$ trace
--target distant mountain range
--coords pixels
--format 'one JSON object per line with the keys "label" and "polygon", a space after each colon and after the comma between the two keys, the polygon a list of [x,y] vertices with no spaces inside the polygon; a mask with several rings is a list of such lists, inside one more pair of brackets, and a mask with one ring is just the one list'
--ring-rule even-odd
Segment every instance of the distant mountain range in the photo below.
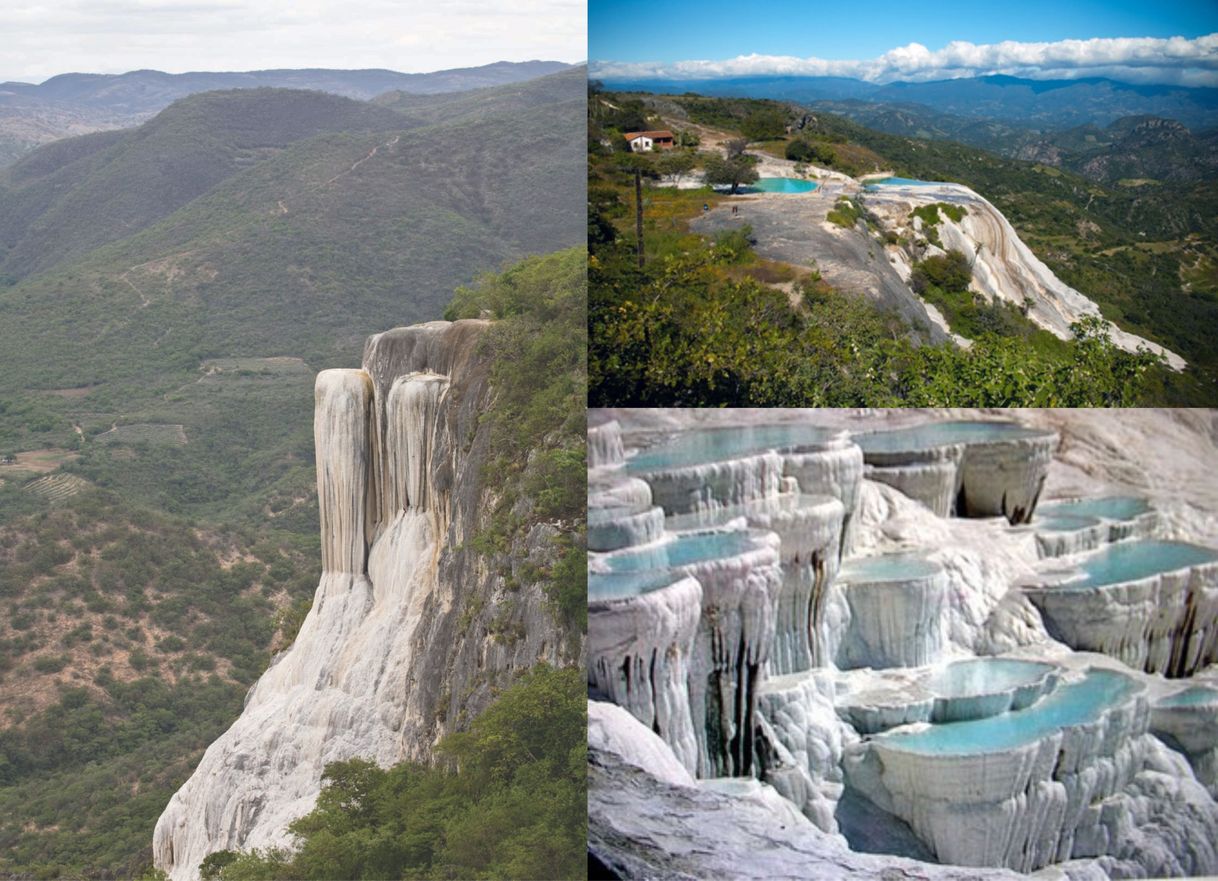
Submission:
{"label": "distant mountain range", "polygon": [[939,113],[974,119],[987,119],[1043,131],[1087,124],[1103,126],[1125,116],[1151,115],[1173,119],[1193,129],[1218,128],[1218,88],[1193,88],[1159,85],[1135,85],[1104,78],[1085,78],[1070,80],[1035,80],[997,75],[916,83],[898,82],[881,85],[843,77],[762,76],[695,80],[606,78],[606,88],[668,93],[695,92],[711,96],[768,98],[808,103],[823,101],[859,101],[882,105],[919,105]]}
{"label": "distant mountain range", "polygon": [[549,61],[499,62],[478,67],[409,74],[386,70],[349,70],[311,69],[238,72],[197,72],[172,74],[145,69],[117,75],[66,73],[37,84],[14,82],[0,83],[0,167],[39,145],[68,136],[135,125],[180,99],[204,91],[271,87],[319,91],[365,101],[390,90],[429,95],[493,87],[532,80],[570,67],[565,63]]}

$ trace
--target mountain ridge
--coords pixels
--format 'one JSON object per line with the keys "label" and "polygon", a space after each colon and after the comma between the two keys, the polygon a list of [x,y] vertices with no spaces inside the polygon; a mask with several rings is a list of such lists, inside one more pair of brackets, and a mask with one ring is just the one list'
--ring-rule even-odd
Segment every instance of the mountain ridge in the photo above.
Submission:
{"label": "mountain ridge", "polygon": [[379,69],[349,70],[323,68],[285,69],[238,72],[192,72],[173,74],[152,70],[131,71],[121,74],[65,73],[37,84],[16,82],[0,83],[0,168],[40,145],[71,135],[136,125],[177,100],[199,92],[238,88],[274,87],[322,91],[364,101],[391,90],[403,90],[427,94],[441,94],[527,81],[573,67],[567,63],[552,61],[500,62],[480,66],[411,74]]}
{"label": "mountain ridge", "polygon": [[1218,88],[1132,84],[1104,77],[1052,80],[1039,80],[1001,75],[880,84],[849,78],[758,75],[712,79],[604,77],[605,87],[618,91],[644,91],[670,94],[691,91],[718,97],[747,97],[804,102],[859,99],[879,104],[915,103],[941,113],[992,120],[1032,128],[1059,128],[1086,123],[1105,125],[1117,118],[1145,113],[1174,118],[1193,128],[1218,127]]}

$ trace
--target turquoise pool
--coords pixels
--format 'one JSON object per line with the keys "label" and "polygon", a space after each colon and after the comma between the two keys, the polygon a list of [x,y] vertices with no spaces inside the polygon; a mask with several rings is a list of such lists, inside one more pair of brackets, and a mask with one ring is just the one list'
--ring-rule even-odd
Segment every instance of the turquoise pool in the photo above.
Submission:
{"label": "turquoise pool", "polygon": [[953,444],[1022,439],[1040,436],[1049,433],[1025,427],[1015,422],[960,422],[933,423],[912,427],[872,433],[855,434],[852,439],[867,453],[896,453],[929,449],[934,447]]}
{"label": "turquoise pool", "polygon": [[1042,662],[1013,659],[989,658],[976,658],[952,663],[931,677],[927,687],[938,696],[953,697],[988,694],[1035,683],[1053,671],[1053,665]]}
{"label": "turquoise pool", "polygon": [[1193,566],[1218,560],[1218,552],[1208,548],[1181,542],[1154,540],[1144,540],[1110,546],[1086,559],[1079,566],[1085,574],[1083,578],[1062,584],[1058,589],[1075,590],[1099,587],[1142,579],[1159,573],[1175,571]]}
{"label": "turquoise pool", "polygon": [[803,424],[779,425],[708,428],[683,432],[668,442],[646,450],[626,460],[627,472],[636,473],[713,463],[785,447],[822,445],[839,431]]}
{"label": "turquoise pool", "polygon": [[901,582],[930,577],[941,571],[941,566],[919,555],[898,553],[851,560],[844,564],[838,577],[841,581],[856,584],[867,584],[885,582]]}
{"label": "turquoise pool", "polygon": [[1139,687],[1131,677],[1112,671],[1092,668],[1081,681],[1059,687],[1045,698],[1027,708],[980,719],[934,725],[917,733],[882,735],[875,740],[889,748],[923,755],[968,755],[1002,751],[1038,740],[1060,729],[1094,721],[1102,712],[1127,700]]}
{"label": "turquoise pool", "polygon": [[1213,703],[1218,703],[1218,690],[1204,686],[1194,686],[1183,691],[1164,699],[1157,704],[1161,707],[1183,707],[1207,705]]}
{"label": "turquoise pool", "polygon": [[648,571],[625,573],[588,573],[588,598],[589,602],[616,600],[639,596],[665,588],[681,580],[686,577],[679,573],[652,570]]}
{"label": "turquoise pool", "polygon": [[1065,514],[1053,513],[1043,518],[1038,510],[1034,523],[1035,527],[1045,532],[1071,532],[1100,526],[1100,520],[1095,517],[1076,516]]}
{"label": "turquoise pool", "polygon": [[682,566],[736,556],[758,547],[758,542],[751,534],[741,531],[728,531],[684,535],[661,545],[615,554],[607,560],[609,568],[614,572],[633,572]]}
{"label": "turquoise pool", "polygon": [[936,186],[949,182],[927,181],[897,177],[889,177],[876,180],[869,180],[866,184],[867,187],[882,185],[897,186]]}
{"label": "turquoise pool", "polygon": [[1090,518],[1099,517],[1115,520],[1130,520],[1151,510],[1147,499],[1130,496],[1114,496],[1092,499],[1083,499],[1045,504],[1040,506],[1039,513],[1047,518],[1068,517]]}
{"label": "turquoise pool", "polygon": [[795,194],[811,192],[817,189],[818,184],[812,181],[790,178],[776,177],[778,178],[761,178],[749,187],[749,189],[769,193]]}

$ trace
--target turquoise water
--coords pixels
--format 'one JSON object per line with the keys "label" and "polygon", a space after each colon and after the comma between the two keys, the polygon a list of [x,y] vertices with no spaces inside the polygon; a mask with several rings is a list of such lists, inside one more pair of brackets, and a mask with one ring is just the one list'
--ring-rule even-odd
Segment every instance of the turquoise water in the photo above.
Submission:
{"label": "turquoise water", "polygon": [[757,540],[748,533],[739,531],[687,534],[659,546],[616,554],[606,560],[612,572],[631,572],[681,566],[735,556],[757,547]]}
{"label": "turquoise water", "polygon": [[916,733],[881,735],[875,741],[894,749],[928,755],[961,755],[997,752],[1041,739],[1059,729],[1093,721],[1107,708],[1120,704],[1132,695],[1138,687],[1132,678],[1114,671],[1091,669],[1081,681],[1061,686],[1043,699],[1027,708],[980,719],[939,724]]}
{"label": "turquoise water", "polygon": [[798,194],[814,191],[819,186],[816,182],[790,178],[761,178],[749,187],[749,189],[770,193]]}
{"label": "turquoise water", "polygon": [[685,577],[678,573],[664,571],[649,570],[635,573],[588,573],[588,601],[605,601],[643,595],[669,586]]}
{"label": "turquoise water", "polygon": [[888,554],[848,561],[843,567],[839,576],[842,581],[857,583],[868,583],[892,581],[904,581],[931,576],[942,569],[938,565],[922,557],[909,554]]}
{"label": "turquoise water", "polygon": [[1083,578],[1065,583],[1058,589],[1082,589],[1100,587],[1144,578],[1158,573],[1174,571],[1203,563],[1218,560],[1218,553],[1211,549],[1181,542],[1145,540],[1112,545],[1090,556],[1079,565],[1085,574]]}
{"label": "turquoise water", "polygon": [[1151,510],[1149,502],[1144,498],[1128,496],[1114,496],[1094,499],[1085,499],[1062,502],[1054,502],[1041,505],[1037,518],[1042,514],[1049,518],[1055,518],[1059,516],[1074,517],[1099,517],[1116,520],[1127,520],[1132,519]]}
{"label": "turquoise water", "polygon": [[1054,668],[1051,664],[1014,659],[981,658],[952,663],[934,675],[927,683],[927,687],[936,694],[945,697],[979,695],[1008,690],[1021,685],[1032,684],[1046,675]]}
{"label": "turquoise water", "polygon": [[648,506],[641,505],[627,505],[600,507],[590,507],[588,511],[588,521],[590,525],[603,525],[617,522],[629,517],[646,511]]}
{"label": "turquoise water", "polygon": [[1156,706],[1169,707],[1182,707],[1203,705],[1218,702],[1218,689],[1201,686],[1194,686],[1160,701]]}
{"label": "turquoise water", "polygon": [[1028,438],[1042,436],[1048,432],[1027,428],[1015,422],[942,422],[886,431],[853,435],[852,439],[867,453],[897,453],[906,451],[921,450],[951,444]]}
{"label": "turquoise water", "polygon": [[786,493],[778,496],[761,498],[718,508],[713,511],[673,515],[666,518],[667,528],[674,530],[691,530],[718,527],[740,517],[774,516],[806,509],[820,508],[835,501],[833,497],[824,495]]}
{"label": "turquoise water", "polygon": [[866,186],[869,187],[878,185],[903,186],[936,186],[947,182],[926,181],[899,177],[890,177],[886,178],[867,181]]}
{"label": "turquoise water", "polygon": [[1100,520],[1094,517],[1077,516],[1054,513],[1043,518],[1038,510],[1034,523],[1037,528],[1043,531],[1054,532],[1071,532],[1090,527],[1094,527],[1100,525]]}
{"label": "turquoise water", "polygon": [[822,445],[838,431],[804,424],[788,424],[784,425],[742,426],[697,429],[680,433],[667,443],[643,451],[627,460],[627,472],[638,473],[724,461],[783,447]]}

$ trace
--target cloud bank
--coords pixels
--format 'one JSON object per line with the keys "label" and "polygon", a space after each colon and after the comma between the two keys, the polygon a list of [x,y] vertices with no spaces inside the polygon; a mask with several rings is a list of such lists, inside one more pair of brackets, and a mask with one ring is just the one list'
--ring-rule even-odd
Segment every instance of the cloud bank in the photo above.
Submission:
{"label": "cloud bank", "polygon": [[994,74],[1004,74],[1036,79],[1066,79],[1090,76],[1104,76],[1132,83],[1156,83],[1193,86],[1218,86],[1218,33],[1195,38],[1101,38],[1047,42],[1004,42],[980,45],[965,41],[953,41],[935,52],[918,43],[897,47],[872,60],[832,60],[756,54],[743,55],[724,60],[696,60],[669,62],[627,62],[595,61],[592,66],[592,75],[604,79],[669,79],[690,80],[769,75],[849,77],[879,83],[944,79]]}
{"label": "cloud bank", "polygon": [[170,72],[314,67],[383,68],[409,73],[498,62],[540,59],[575,62],[586,58],[586,0],[363,0],[355,5],[326,0],[58,0],[54,2],[0,0],[0,80],[35,82],[66,72],[118,73],[146,67]]}

